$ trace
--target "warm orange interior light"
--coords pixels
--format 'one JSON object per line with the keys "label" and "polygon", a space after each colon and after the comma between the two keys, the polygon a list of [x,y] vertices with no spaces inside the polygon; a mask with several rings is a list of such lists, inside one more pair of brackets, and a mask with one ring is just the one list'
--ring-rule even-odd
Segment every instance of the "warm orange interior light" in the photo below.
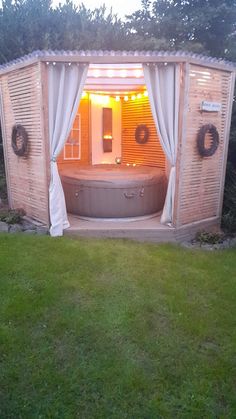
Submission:
{"label": "warm orange interior light", "polygon": [[109,104],[110,100],[110,96],[106,95],[96,94],[91,94],[90,97],[95,104],[98,105],[107,106]]}

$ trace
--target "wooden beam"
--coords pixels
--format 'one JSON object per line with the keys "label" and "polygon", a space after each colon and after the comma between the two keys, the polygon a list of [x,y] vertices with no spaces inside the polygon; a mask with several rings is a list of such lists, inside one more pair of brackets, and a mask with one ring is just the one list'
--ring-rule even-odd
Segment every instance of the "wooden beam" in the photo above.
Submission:
{"label": "wooden beam", "polygon": [[136,52],[132,53],[111,55],[105,53],[100,51],[99,51],[85,55],[80,54],[72,55],[57,54],[53,55],[47,55],[39,57],[32,57],[16,63],[10,64],[7,67],[0,69],[0,75],[2,75],[31,65],[39,61],[46,62],[65,62],[78,63],[101,64],[112,64],[155,63],[161,63],[165,62],[170,63],[190,63],[205,67],[223,70],[230,72],[236,72],[236,68],[233,64],[216,61],[211,61],[207,59],[196,57],[191,57],[191,55],[159,55],[161,56],[153,55],[148,55]]}
{"label": "wooden beam", "polygon": [[50,222],[49,209],[49,188],[51,175],[50,170],[50,158],[49,135],[49,125],[48,118],[49,120],[48,109],[48,78],[47,69],[45,64],[41,62],[40,65],[40,79],[41,89],[40,96],[41,118],[41,123],[43,134],[44,158],[44,165],[46,173],[45,180],[45,190],[48,203],[48,216],[47,225],[49,226]]}
{"label": "wooden beam", "polygon": [[174,205],[174,225],[177,229],[179,226],[179,221],[180,201],[181,191],[183,172],[184,161],[183,160],[183,151],[186,141],[186,118],[188,110],[188,102],[189,86],[190,70],[190,66],[188,62],[183,65],[183,88],[181,97],[179,125],[179,140],[177,156],[176,173],[176,193]]}
{"label": "wooden beam", "polygon": [[219,69],[231,72],[236,70],[236,66],[235,68],[232,64],[228,64],[224,62],[212,61],[202,58],[187,56],[177,55],[159,55],[161,56],[153,55],[145,55],[136,53],[136,55],[97,55],[93,54],[89,55],[76,55],[72,56],[60,55],[40,57],[41,61],[52,62],[71,62],[99,64],[113,64],[126,63],[130,64],[135,63],[161,63],[165,62],[170,63],[182,63],[186,62],[206,67]]}

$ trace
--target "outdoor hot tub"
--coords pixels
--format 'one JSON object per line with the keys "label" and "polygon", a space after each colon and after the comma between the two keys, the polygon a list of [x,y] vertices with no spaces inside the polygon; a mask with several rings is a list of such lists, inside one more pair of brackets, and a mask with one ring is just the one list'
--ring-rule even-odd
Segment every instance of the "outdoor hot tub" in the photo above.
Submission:
{"label": "outdoor hot tub", "polygon": [[60,173],[66,201],[67,211],[73,214],[85,217],[102,218],[119,218],[145,216],[160,211],[163,207],[166,194],[167,182],[165,174],[163,170],[158,168],[145,166],[133,166],[105,164],[67,169]]}

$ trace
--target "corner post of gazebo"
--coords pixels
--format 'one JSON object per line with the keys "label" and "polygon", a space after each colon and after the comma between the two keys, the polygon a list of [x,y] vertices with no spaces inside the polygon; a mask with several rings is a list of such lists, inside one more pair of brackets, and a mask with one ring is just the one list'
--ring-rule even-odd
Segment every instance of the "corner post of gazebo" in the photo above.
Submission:
{"label": "corner post of gazebo", "polygon": [[182,173],[182,155],[183,145],[186,139],[186,117],[188,106],[189,79],[189,72],[190,66],[188,61],[186,61],[180,64],[181,68],[180,77],[180,96],[179,113],[179,117],[178,128],[179,126],[178,135],[178,142],[176,164],[176,172],[175,195],[174,199],[173,220],[173,224],[174,229],[179,227],[180,191],[181,187]]}
{"label": "corner post of gazebo", "polygon": [[40,60],[40,71],[41,93],[41,116],[43,123],[43,141],[45,156],[45,163],[44,161],[45,167],[46,176],[45,187],[45,192],[47,196],[48,208],[48,221],[47,225],[50,226],[49,205],[49,194],[50,176],[51,178],[50,171],[50,159],[49,136],[49,124],[48,119],[49,121],[48,110],[48,75],[46,62]]}

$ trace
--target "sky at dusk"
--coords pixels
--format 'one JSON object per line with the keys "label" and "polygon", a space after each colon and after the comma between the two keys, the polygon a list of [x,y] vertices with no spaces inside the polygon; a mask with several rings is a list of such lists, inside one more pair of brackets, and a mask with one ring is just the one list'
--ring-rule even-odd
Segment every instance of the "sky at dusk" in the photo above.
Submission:
{"label": "sky at dusk", "polygon": [[[82,1],[74,0],[74,4],[78,5],[82,2],[88,8],[93,9],[100,6],[100,5],[105,4],[109,10],[112,7],[114,13],[118,15],[121,18],[125,17],[125,15],[130,14],[135,11],[141,8],[141,0],[90,0],[86,0]],[[53,5],[58,5],[60,2],[63,3],[65,2],[62,0],[53,0]]]}

